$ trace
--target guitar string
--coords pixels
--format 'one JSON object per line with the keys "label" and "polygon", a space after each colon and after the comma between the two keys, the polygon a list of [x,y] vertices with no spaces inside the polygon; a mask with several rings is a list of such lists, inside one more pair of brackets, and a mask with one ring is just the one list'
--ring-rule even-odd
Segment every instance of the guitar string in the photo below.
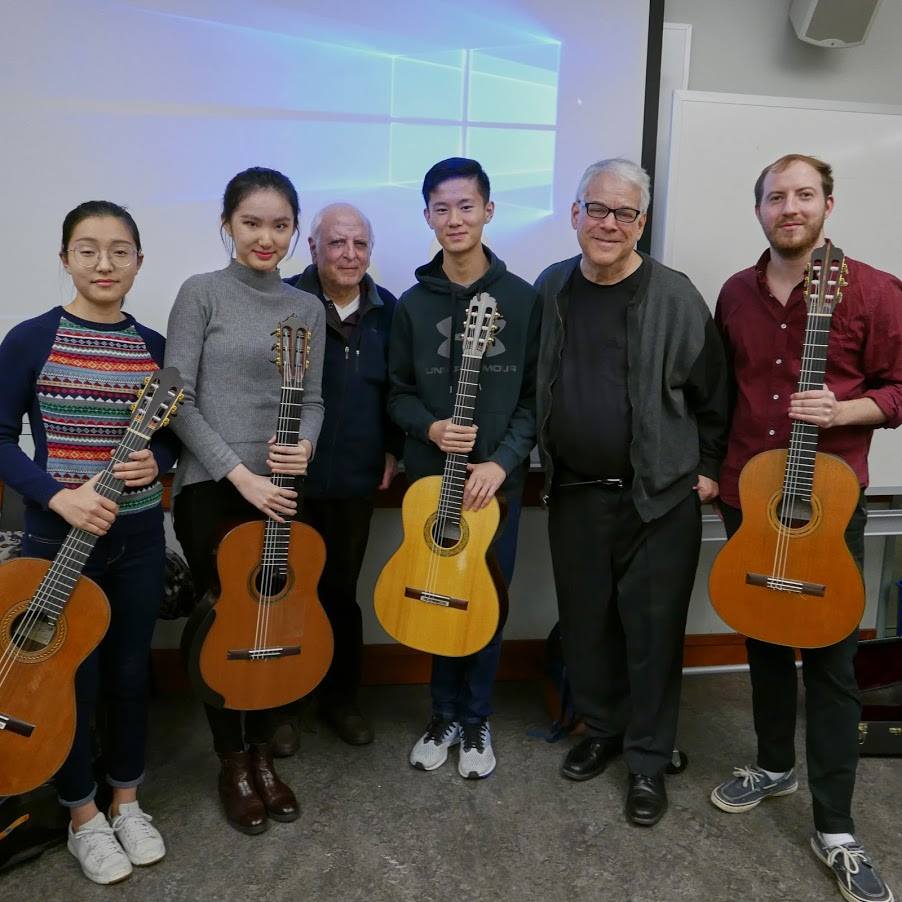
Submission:
{"label": "guitar string", "polygon": [[[255,637],[252,651],[259,651],[266,647],[270,603],[263,601],[271,597],[275,577],[273,563],[275,555],[273,551],[273,537],[277,521],[268,514],[264,528],[260,578],[257,594],[257,611]],[[281,443],[281,424],[286,397],[285,386],[290,383],[291,359],[282,351],[282,387],[280,391],[280,399],[276,433],[276,445]],[[270,482],[280,488],[280,481],[275,473],[270,476]],[[278,341],[282,340],[281,327]]]}
{"label": "guitar string", "polygon": [[[456,492],[460,492],[462,501],[463,487],[455,486],[453,480],[461,477],[466,483],[466,475],[455,478],[455,470],[458,469],[459,457],[464,461],[470,456],[457,453],[449,453],[446,462],[440,490],[438,511],[434,526],[434,536],[441,538],[444,534],[444,530],[453,513],[448,509]],[[460,372],[452,417],[452,422],[462,419],[465,399],[471,385],[475,386],[476,382],[469,377],[477,375],[479,359],[466,355],[466,341],[464,345]],[[433,592],[437,584],[438,571],[442,557],[437,551],[433,550],[427,571],[427,578],[424,588],[429,592]],[[468,309],[465,331],[465,339],[476,324],[480,304],[484,302],[484,295],[481,293],[473,299]],[[463,512],[458,509],[459,530],[463,530]],[[472,395],[475,408],[475,388]]]}
{"label": "guitar string", "polygon": [[[817,292],[810,305],[805,339],[810,338],[804,342],[802,370],[800,376],[800,390],[804,391],[819,387],[823,382],[822,377],[815,386],[815,365],[822,360],[826,365],[826,351],[829,339],[820,342],[820,333],[829,334],[829,324],[824,331],[821,321],[823,315],[831,312],[842,268],[831,262],[827,273],[828,264],[823,264],[818,271]],[[791,499],[789,505],[789,515],[790,523],[794,521],[798,487],[807,485],[810,511],[814,477],[814,454],[816,450],[817,428],[809,429],[811,425],[797,420],[790,445],[790,451],[793,455],[791,474],[787,472],[787,488],[791,489]],[[786,536],[781,552],[779,572],[775,569],[775,575],[781,579],[785,577],[792,535],[790,528],[784,528],[781,520],[781,527]],[[815,447],[809,473],[802,473],[803,459],[812,430]],[[821,280],[823,280],[823,292],[821,292]]]}
{"label": "guitar string", "polygon": [[[77,561],[82,552],[76,549],[75,542],[84,542],[79,533],[94,537],[95,544],[98,537],[80,528],[72,527],[60,549],[25,610],[25,615],[11,637],[9,644],[0,656],[0,688],[4,683],[15,664],[21,660],[21,650],[18,643],[26,638],[42,614],[47,613],[58,620],[76,587],[79,578],[93,548],[84,557],[79,566],[79,572],[71,588],[65,591],[65,599],[61,602],[54,602],[47,596],[58,590],[64,579],[68,579],[64,572],[73,560]],[[117,463],[125,462],[132,451],[139,450],[149,442],[149,437],[133,431],[134,416],[130,421],[125,435],[111,456],[110,462],[102,472],[96,484],[98,488],[120,495],[125,482],[112,476],[112,467]],[[122,450],[127,451],[122,461],[115,456]],[[109,477],[113,482],[105,483],[105,477]],[[136,447],[131,447],[130,442],[136,442]],[[158,387],[148,399],[152,399]]]}
{"label": "guitar string", "polygon": [[[821,268],[821,278],[823,282],[823,293],[819,292],[814,312],[817,318],[811,329],[812,338],[807,347],[809,364],[806,369],[801,387],[803,391],[822,388],[824,374],[818,366],[819,379],[815,380],[815,365],[823,361],[825,371],[826,363],[826,354],[829,338],[829,322],[825,331],[822,321],[824,316],[830,314],[838,284],[838,268],[834,263],[826,264]],[[810,435],[814,440],[810,473],[802,473],[799,465],[799,481],[807,480],[808,484],[809,506],[812,511],[811,498],[813,494],[814,468],[817,443],[818,427],[813,424],[801,423],[798,430],[799,436],[799,456],[805,453],[803,446]],[[820,337],[822,333],[827,336],[822,343]]]}
{"label": "guitar string", "polygon": [[[287,532],[284,551],[286,556],[291,539],[291,523],[281,524],[273,518],[268,517],[264,532],[263,560],[261,564],[261,594],[271,599],[274,584],[280,576],[287,580],[287,565],[284,573],[277,573],[279,563],[283,554],[281,532]],[[301,402],[294,399],[294,391],[302,388],[302,366],[298,364],[301,375],[298,375],[289,354],[283,354],[283,387],[276,432],[276,444],[291,444],[292,432],[299,431],[300,413],[295,414],[290,408],[300,406]],[[264,604],[258,594],[258,618],[260,622],[259,640],[255,635],[255,646],[259,650],[269,647],[269,637],[273,618],[272,603]],[[271,479],[275,485],[284,488],[282,474],[273,474]],[[275,613],[278,627],[284,620],[282,606]],[[287,397],[284,390],[286,386],[291,390]],[[293,428],[296,421],[298,428]]]}
{"label": "guitar string", "polygon": [[[794,520],[799,464],[801,457],[799,434],[802,430],[795,421],[791,430],[783,489],[783,496],[780,503],[778,522],[778,539],[775,549],[775,555],[772,571],[774,577],[779,580],[784,579],[789,555],[789,546],[791,539],[791,524]],[[809,295],[814,294],[809,300],[806,327],[806,339],[811,333],[818,309],[823,268],[812,265],[812,272],[809,287]],[[803,350],[800,372],[799,388],[804,392],[811,366],[811,348],[807,340],[803,340]]]}

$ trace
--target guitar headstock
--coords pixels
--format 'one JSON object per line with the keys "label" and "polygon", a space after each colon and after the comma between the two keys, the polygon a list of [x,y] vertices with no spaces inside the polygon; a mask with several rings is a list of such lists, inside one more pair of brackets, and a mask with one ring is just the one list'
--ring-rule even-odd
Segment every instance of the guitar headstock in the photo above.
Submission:
{"label": "guitar headstock", "polygon": [[158,429],[168,425],[171,417],[176,414],[178,405],[183,399],[183,381],[178,369],[172,366],[157,370],[144,380],[144,384],[139,391],[137,400],[132,404],[132,414],[130,425],[132,429],[148,437]]}
{"label": "guitar headstock", "polygon": [[293,314],[280,323],[273,334],[276,340],[274,345],[276,366],[282,374],[283,384],[298,387],[302,387],[305,370],[308,364],[309,340],[309,333],[297,315]]}
{"label": "guitar headstock", "polygon": [[500,315],[498,310],[497,303],[488,293],[483,292],[478,294],[471,300],[467,313],[463,337],[463,357],[480,358],[485,354],[488,347],[494,340],[494,335],[497,330],[496,322]]}
{"label": "guitar headstock", "polygon": [[847,270],[843,251],[827,239],[825,244],[813,250],[807,267],[804,286],[805,298],[810,314],[814,313],[828,315],[832,315],[836,306],[842,301],[842,290],[847,284],[846,278]]}

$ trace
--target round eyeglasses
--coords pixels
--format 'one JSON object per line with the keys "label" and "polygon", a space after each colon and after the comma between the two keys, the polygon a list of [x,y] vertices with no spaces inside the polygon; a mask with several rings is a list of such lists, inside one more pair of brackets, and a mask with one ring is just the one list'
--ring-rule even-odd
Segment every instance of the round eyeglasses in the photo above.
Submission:
{"label": "round eyeglasses", "polygon": [[[74,245],[67,249],[70,259],[83,269],[94,269],[100,262],[103,252],[96,247],[89,245]],[[106,257],[116,269],[127,269],[135,265],[137,257],[137,250],[132,245],[118,245],[106,251]]]}
{"label": "round eyeglasses", "polygon": [[589,217],[598,220],[605,220],[609,214],[613,214],[616,221],[623,223],[632,223],[641,215],[641,211],[634,208],[624,207],[614,209],[600,202],[584,202],[582,205]]}

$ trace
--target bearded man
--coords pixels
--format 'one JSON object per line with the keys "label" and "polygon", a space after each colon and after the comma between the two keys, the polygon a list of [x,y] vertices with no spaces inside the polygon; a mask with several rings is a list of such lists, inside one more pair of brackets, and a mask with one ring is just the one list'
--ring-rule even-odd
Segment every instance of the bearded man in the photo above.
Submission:
{"label": "bearded man", "polygon": [[[721,289],[715,316],[722,333],[734,384],[731,427],[726,458],[720,470],[720,505],[728,536],[738,529],[742,519],[738,489],[739,472],[753,455],[769,449],[787,448],[793,420],[820,427],[818,450],[839,456],[855,471],[861,487],[859,504],[846,528],[846,542],[861,568],[863,559],[868,450],[874,428],[899,426],[902,415],[902,283],[893,276],[846,257],[848,284],[832,318],[824,387],[797,392],[807,318],[803,279],[812,250],[824,243],[824,225],[834,206],[832,169],[827,163],[809,156],[790,154],[765,167],[755,185],[755,212],[770,245],[755,265],[732,276]],[[801,650],[806,706],[806,752],[815,830],[810,839],[812,850],[832,873],[844,898],[853,902],[892,902],[893,895],[854,836],[851,804],[858,758],[859,697],[853,667],[858,638],[858,629],[833,646]],[[794,741],[796,720],[797,678],[794,649],[747,638],[757,747],[757,764],[734,769],[733,776],[713,789],[711,801],[729,814],[749,811],[766,799],[790,795],[797,790]]]}

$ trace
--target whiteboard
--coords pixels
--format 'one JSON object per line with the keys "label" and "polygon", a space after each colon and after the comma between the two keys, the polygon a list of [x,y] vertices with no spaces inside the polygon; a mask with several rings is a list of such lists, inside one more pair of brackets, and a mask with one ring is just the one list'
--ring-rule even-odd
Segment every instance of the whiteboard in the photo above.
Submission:
{"label": "whiteboard", "polygon": [[[902,107],[833,101],[722,94],[680,90],[674,91],[663,240],[659,250],[660,260],[690,276],[713,310],[720,287],[731,274],[754,263],[767,245],[754,213],[754,183],[762,168],[785,153],[798,152],[821,157],[834,167],[836,205],[828,224],[828,235],[850,256],[902,277],[902,230],[899,225],[902,205]],[[870,456],[870,494],[902,493],[902,430],[876,430]]]}

